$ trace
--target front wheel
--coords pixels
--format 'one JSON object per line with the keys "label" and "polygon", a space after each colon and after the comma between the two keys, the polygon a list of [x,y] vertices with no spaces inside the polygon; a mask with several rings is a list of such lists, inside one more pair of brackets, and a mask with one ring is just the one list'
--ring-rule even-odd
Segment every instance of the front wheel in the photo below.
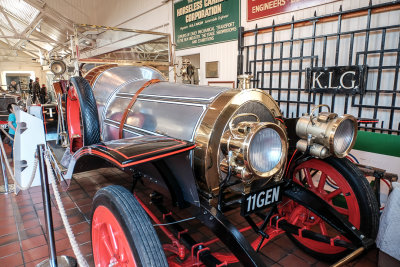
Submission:
{"label": "front wheel", "polygon": [[163,249],[156,233],[147,215],[136,198],[126,189],[120,186],[109,186],[99,190],[94,197],[92,213],[91,230],[93,254],[95,266],[119,266],[123,267],[146,266],[164,267],[168,265]]}
{"label": "front wheel", "polygon": [[[377,234],[379,219],[379,211],[377,202],[372,190],[366,179],[359,169],[346,159],[340,159],[331,157],[323,160],[317,159],[311,159],[301,163],[295,167],[293,174],[293,181],[303,186],[312,191],[334,208],[346,218],[356,227],[370,238],[375,239]],[[291,200],[287,199],[281,205],[281,212],[285,214],[289,218],[289,222],[300,227],[305,228],[326,236],[334,237],[338,236],[342,239],[348,241],[345,237],[341,236],[338,232],[309,210]],[[289,238],[299,247],[306,252],[323,261],[335,261],[340,259],[349,253],[347,249],[289,234]]]}

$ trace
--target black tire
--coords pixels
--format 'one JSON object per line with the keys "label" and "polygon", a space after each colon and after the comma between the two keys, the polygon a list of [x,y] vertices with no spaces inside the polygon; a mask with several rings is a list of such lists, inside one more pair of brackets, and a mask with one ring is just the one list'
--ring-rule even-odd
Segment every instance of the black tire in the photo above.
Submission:
{"label": "black tire", "polygon": [[80,106],[82,129],[83,129],[82,134],[83,145],[87,146],[101,142],[100,133],[100,126],[98,112],[96,103],[91,86],[87,81],[87,80],[82,77],[76,76],[78,77],[71,77],[70,81],[74,87],[77,93]]}
{"label": "black tire", "polygon": [[[379,219],[379,210],[377,201],[371,187],[362,172],[353,164],[347,159],[342,159],[332,157],[322,160],[327,163],[342,175],[346,180],[355,194],[360,212],[360,230],[368,237],[375,240],[378,231]],[[331,262],[337,261],[349,254],[352,250],[345,250],[342,252],[334,254],[327,254],[318,252],[306,246],[289,233],[288,237],[301,249],[305,252],[322,261]],[[318,170],[317,164],[315,164],[312,169]]]}
{"label": "black tire", "polygon": [[[137,266],[149,266],[160,267],[169,266],[161,244],[154,228],[152,225],[150,220],[138,201],[128,190],[121,186],[112,185],[101,189],[97,192],[93,200],[92,217],[92,222],[91,227],[93,227],[93,216],[96,209],[101,206],[106,207],[114,216],[123,230],[125,236],[129,244]],[[97,245],[93,243],[93,235],[92,237],[92,246]]]}

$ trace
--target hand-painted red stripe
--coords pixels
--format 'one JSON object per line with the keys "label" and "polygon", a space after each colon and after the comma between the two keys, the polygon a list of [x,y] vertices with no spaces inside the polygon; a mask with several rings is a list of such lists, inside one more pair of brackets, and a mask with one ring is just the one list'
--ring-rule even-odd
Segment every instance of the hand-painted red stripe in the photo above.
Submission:
{"label": "hand-painted red stripe", "polygon": [[97,155],[107,159],[111,161],[117,165],[121,168],[132,166],[154,160],[173,155],[190,150],[196,147],[194,145],[180,150],[176,150],[171,152],[159,155],[141,160],[130,163],[125,164],[121,164],[116,160],[112,157],[102,152],[96,150],[92,150],[88,152],[85,151],[89,151],[89,149],[84,149],[78,153],[82,154]]}
{"label": "hand-painted red stripe", "polygon": [[[110,150],[114,151],[122,156],[127,159],[128,159],[139,156],[140,155],[136,155],[129,157],[128,157],[119,151],[108,147],[103,145],[99,145],[99,144],[95,146],[102,147],[103,147]],[[161,149],[148,152],[140,154],[141,155],[143,155],[160,151],[167,149],[169,149],[180,145],[174,145],[176,146],[172,146]],[[72,156],[77,159],[83,151],[88,149],[90,148],[86,148],[86,149],[81,150],[77,152]],[[174,140],[182,144],[186,144],[186,142],[183,142],[183,141],[171,138],[167,138],[159,137],[162,138],[168,140]]]}
{"label": "hand-painted red stripe", "polygon": [[129,159],[145,155],[161,151],[173,148],[178,147],[184,144],[185,144],[185,142],[179,141],[177,141],[181,143],[173,146],[162,148],[160,149],[147,152],[135,155],[129,157],[124,154],[121,152],[117,150],[101,145],[97,145],[95,146],[102,147],[103,147],[109,150],[111,150],[119,154],[124,157],[124,158]]}

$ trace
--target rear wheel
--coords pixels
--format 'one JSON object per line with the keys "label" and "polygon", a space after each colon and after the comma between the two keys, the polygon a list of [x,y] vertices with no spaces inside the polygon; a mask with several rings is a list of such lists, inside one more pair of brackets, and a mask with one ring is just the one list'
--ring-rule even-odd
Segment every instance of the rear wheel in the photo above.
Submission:
{"label": "rear wheel", "polygon": [[168,266],[167,261],[160,242],[156,233],[147,215],[135,197],[126,189],[120,186],[109,186],[99,190],[96,194],[93,202],[92,221],[91,225],[92,243],[94,261],[96,266],[160,266]]}
{"label": "rear wheel", "polygon": [[[351,163],[346,159],[340,159],[332,157],[324,160],[314,159],[303,162],[296,166],[294,172],[293,181],[312,191],[333,207],[344,216],[356,227],[369,237],[374,239],[377,235],[379,215],[378,205],[372,190],[364,176],[356,166]],[[289,222],[296,225],[313,231],[326,236],[335,237],[339,236],[340,239],[347,240],[345,237],[341,236],[338,232],[309,210],[291,200],[285,200],[281,206],[281,212],[285,213],[289,218]],[[335,261],[347,255],[349,251],[342,247],[333,246],[295,235],[289,235],[289,238],[304,251],[323,261]]]}

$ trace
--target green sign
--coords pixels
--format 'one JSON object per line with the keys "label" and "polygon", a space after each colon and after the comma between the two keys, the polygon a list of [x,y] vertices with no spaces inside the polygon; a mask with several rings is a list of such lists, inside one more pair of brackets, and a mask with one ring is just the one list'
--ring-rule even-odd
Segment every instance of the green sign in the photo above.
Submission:
{"label": "green sign", "polygon": [[183,0],[174,4],[175,30],[175,42],[177,46],[177,49],[181,49],[228,41],[237,39],[238,35],[238,28],[240,25],[240,0]]}

